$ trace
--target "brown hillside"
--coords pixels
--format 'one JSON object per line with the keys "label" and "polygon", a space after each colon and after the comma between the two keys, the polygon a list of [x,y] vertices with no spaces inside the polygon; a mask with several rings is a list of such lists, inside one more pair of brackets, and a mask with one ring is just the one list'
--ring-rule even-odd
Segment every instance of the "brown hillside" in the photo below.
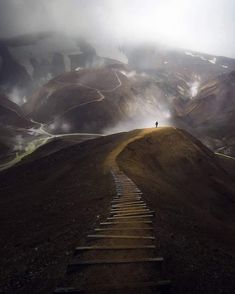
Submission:
{"label": "brown hillside", "polygon": [[[225,169],[213,153],[194,138],[183,131],[171,128],[157,130],[127,145],[118,157],[118,164],[139,186],[144,193],[149,205],[155,209],[157,213],[156,230],[159,237],[164,255],[168,257],[168,266],[172,273],[181,284],[177,285],[176,293],[218,293],[220,288],[222,293],[230,293],[233,286],[232,275],[234,268],[229,258],[234,258],[235,210],[235,186],[234,177],[228,175],[227,164]],[[229,290],[225,289],[222,279],[230,282]]]}
{"label": "brown hillside", "polygon": [[107,217],[111,198],[115,193],[113,181],[107,167],[107,163],[112,165],[118,155],[118,164],[142,190],[150,208],[156,211],[155,224],[156,244],[166,261],[169,278],[173,279],[174,293],[230,293],[233,288],[233,277],[234,239],[234,176],[228,171],[233,169],[228,158],[229,166],[215,157],[214,154],[192,137],[182,131],[171,128],[158,129],[136,130],[132,132],[118,134],[88,141],[65,148],[51,154],[51,144],[38,149],[34,154],[19,165],[0,173],[0,217],[2,228],[0,232],[2,264],[0,290],[9,293],[51,293],[60,282],[67,264],[73,254],[73,249],[78,245],[82,245],[87,234],[93,230],[97,223]]}

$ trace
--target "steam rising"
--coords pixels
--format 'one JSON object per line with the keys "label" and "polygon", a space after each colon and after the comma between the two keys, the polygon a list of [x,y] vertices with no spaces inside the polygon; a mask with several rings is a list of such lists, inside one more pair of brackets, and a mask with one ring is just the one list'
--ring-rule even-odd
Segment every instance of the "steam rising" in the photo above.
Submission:
{"label": "steam rising", "polygon": [[13,101],[15,103],[19,105],[22,105],[27,102],[27,100],[25,96],[23,97],[22,98],[21,92],[18,88],[14,87],[16,88],[13,88],[11,92],[9,92],[9,99]]}
{"label": "steam rising", "polygon": [[192,98],[196,96],[197,96],[200,84],[199,81],[195,81],[191,84],[190,93]]}

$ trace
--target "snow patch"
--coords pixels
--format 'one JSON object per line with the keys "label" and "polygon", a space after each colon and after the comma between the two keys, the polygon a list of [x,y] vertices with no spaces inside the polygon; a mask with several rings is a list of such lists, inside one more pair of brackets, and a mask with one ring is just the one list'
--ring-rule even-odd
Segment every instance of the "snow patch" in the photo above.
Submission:
{"label": "snow patch", "polygon": [[192,53],[187,51],[186,52],[185,50],[185,54],[189,56],[195,57],[197,56]]}
{"label": "snow patch", "polygon": [[200,55],[194,54],[192,52],[186,51],[185,52],[186,55],[194,57],[199,58],[204,61],[207,61],[213,64],[216,64],[217,60],[217,59],[218,58],[214,57],[211,59],[206,59],[204,56]]}
{"label": "snow patch", "polygon": [[215,56],[213,59],[209,60],[208,61],[213,64],[216,64],[217,58]]}

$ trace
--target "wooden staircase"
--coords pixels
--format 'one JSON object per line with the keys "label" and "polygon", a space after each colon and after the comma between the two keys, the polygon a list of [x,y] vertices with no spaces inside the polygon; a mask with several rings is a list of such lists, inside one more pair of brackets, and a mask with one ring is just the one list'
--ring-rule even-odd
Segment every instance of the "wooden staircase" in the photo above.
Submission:
{"label": "wooden staircase", "polygon": [[163,268],[164,257],[156,255],[156,250],[153,223],[155,212],[149,208],[142,197],[142,193],[134,183],[122,172],[118,170],[116,172],[112,171],[113,178],[116,185],[116,195],[111,202],[110,211],[110,215],[106,221],[100,223],[98,227],[94,229],[94,233],[87,236],[87,246],[78,246],[75,250],[75,256],[73,261],[68,265],[64,280],[54,293],[120,293],[124,294],[139,293],[170,293],[171,282],[164,277]]}

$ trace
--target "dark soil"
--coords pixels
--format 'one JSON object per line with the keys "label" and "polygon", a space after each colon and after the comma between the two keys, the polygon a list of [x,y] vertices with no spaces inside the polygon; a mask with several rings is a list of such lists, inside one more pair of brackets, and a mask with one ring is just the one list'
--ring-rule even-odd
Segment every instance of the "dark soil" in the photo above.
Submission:
{"label": "dark soil", "polygon": [[[68,262],[75,247],[82,244],[86,235],[107,213],[110,200],[114,192],[113,184],[110,174],[104,174],[102,163],[106,153],[98,151],[98,147],[105,151],[107,139],[103,138],[82,143],[68,148],[48,156],[46,148],[36,151],[39,155],[39,159],[32,162],[27,160],[22,164],[0,174],[0,218],[1,226],[0,235],[1,265],[0,292],[7,293],[51,293],[62,278]],[[42,159],[42,150],[45,154]]]}
{"label": "dark soil", "polygon": [[[0,232],[1,262],[0,292],[7,293],[51,293],[63,278],[66,267],[76,246],[85,244],[86,235],[102,220],[107,218],[110,202],[115,192],[111,175],[105,170],[103,165],[111,151],[119,144],[140,132],[136,131],[101,138],[81,143],[53,153],[44,146],[38,157],[34,153],[34,161],[29,160],[0,174],[0,214],[1,228]],[[120,166],[141,189],[150,208],[156,211],[155,234],[166,262],[168,276],[173,280],[173,293],[233,293],[234,286],[234,264],[234,175],[230,175],[233,168],[229,160],[229,170],[226,161],[221,162],[207,149],[194,139],[173,129],[164,129],[148,135],[128,145],[120,155],[118,161]]]}
{"label": "dark soil", "polygon": [[215,157],[213,153],[192,137],[183,132],[169,129],[151,134],[128,145],[119,156],[119,165],[144,193],[144,197],[151,208],[156,211],[155,232],[159,239],[161,251],[166,259],[166,265],[170,278],[174,281],[172,293],[233,293],[235,286],[234,274],[235,270],[235,213],[234,163],[227,159],[222,161]]}

